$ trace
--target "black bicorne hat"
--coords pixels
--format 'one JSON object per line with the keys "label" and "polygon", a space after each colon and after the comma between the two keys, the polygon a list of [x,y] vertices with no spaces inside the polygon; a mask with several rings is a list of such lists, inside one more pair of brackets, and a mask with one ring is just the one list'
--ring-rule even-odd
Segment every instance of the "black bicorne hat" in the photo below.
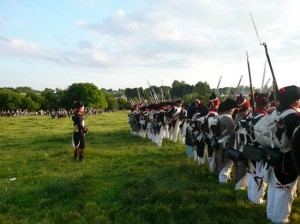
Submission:
{"label": "black bicorne hat", "polygon": [[74,107],[78,109],[82,107],[83,106],[85,105],[80,101],[74,101]]}
{"label": "black bicorne hat", "polygon": [[221,112],[223,112],[228,111],[232,109],[239,108],[239,107],[236,101],[232,99],[227,99],[221,103],[220,104],[219,108],[218,109],[219,114]]}

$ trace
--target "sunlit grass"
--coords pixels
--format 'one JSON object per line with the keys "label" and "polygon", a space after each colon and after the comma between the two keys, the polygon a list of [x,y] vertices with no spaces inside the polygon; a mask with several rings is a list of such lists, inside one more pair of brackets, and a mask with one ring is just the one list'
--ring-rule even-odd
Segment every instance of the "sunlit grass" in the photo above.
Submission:
{"label": "sunlit grass", "polygon": [[[53,120],[49,117],[38,117],[0,118],[1,123],[4,130],[0,133],[0,154],[1,158],[0,181],[0,223],[91,223],[256,223],[270,223],[267,219],[264,205],[257,206],[252,204],[247,200],[246,191],[235,191],[233,182],[223,186],[218,183],[217,175],[209,172],[206,166],[199,167],[185,157],[185,146],[164,140],[163,147],[158,147],[150,141],[130,134],[127,122],[127,112],[117,112],[87,117],[86,123],[90,131],[87,135],[86,163],[72,162],[73,150],[71,143],[72,123],[70,118],[65,118]],[[295,199],[291,218],[295,223],[300,222],[299,198]],[[16,178],[13,182],[10,178]]]}

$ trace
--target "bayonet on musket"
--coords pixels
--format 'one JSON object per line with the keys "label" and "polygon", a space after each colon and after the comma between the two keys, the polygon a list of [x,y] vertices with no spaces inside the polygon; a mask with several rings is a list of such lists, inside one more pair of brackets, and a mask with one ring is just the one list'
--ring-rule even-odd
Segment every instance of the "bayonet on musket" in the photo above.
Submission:
{"label": "bayonet on musket", "polygon": [[226,92],[225,96],[223,100],[223,102],[227,99],[232,87],[229,87],[227,92]]}
{"label": "bayonet on musket", "polygon": [[256,26],[254,22],[254,20],[252,16],[251,11],[250,14],[251,18],[256,34],[260,45],[264,45],[263,44],[260,39]]}
{"label": "bayonet on musket", "polygon": [[254,94],[253,92],[252,81],[250,68],[249,59],[248,53],[246,50],[247,60],[248,72],[249,76],[250,88],[251,99],[252,99],[251,105],[254,110],[255,108],[254,109],[255,104]]}
{"label": "bayonet on musket", "polygon": [[161,91],[161,99],[163,103],[164,101],[164,97],[162,88],[160,89]]}
{"label": "bayonet on musket", "polygon": [[218,84],[216,89],[216,93],[218,93],[218,90],[221,82],[222,76],[220,76]]}
{"label": "bayonet on musket", "polygon": [[157,104],[158,103],[159,103],[158,97],[157,96],[154,90],[151,86],[148,80],[147,81],[150,89],[153,93],[154,98]]}
{"label": "bayonet on musket", "polygon": [[263,92],[268,92],[270,88],[269,89],[268,85],[270,81],[270,77],[265,84],[263,90]]}
{"label": "bayonet on musket", "polygon": [[162,85],[160,89],[161,91],[161,101],[164,102],[164,98],[163,89],[163,82],[162,80]]}
{"label": "bayonet on musket", "polygon": [[261,93],[265,92],[264,91],[264,84],[266,69],[266,62],[265,60],[264,69],[263,76],[261,86]]}
{"label": "bayonet on musket", "polygon": [[141,100],[140,94],[137,88],[138,98],[138,105],[137,103],[138,107],[139,108],[140,108]]}
{"label": "bayonet on musket", "polygon": [[217,88],[216,90],[220,89],[219,88],[222,77],[221,75],[218,83]]}
{"label": "bayonet on musket", "polygon": [[274,73],[270,58],[268,53],[267,44],[264,42],[262,43],[259,37],[257,29],[255,25],[254,20],[252,16],[251,11],[250,14],[255,31],[260,44],[261,45],[263,45],[265,49],[265,52],[268,62],[271,72],[273,80],[273,90],[274,100],[276,103],[277,99],[278,87],[276,79]]}
{"label": "bayonet on musket", "polygon": [[152,103],[155,103],[155,100],[153,94],[151,90],[151,87],[149,82],[147,79],[148,88],[149,86],[150,98]]}
{"label": "bayonet on musket", "polygon": [[239,80],[238,85],[237,85],[235,94],[234,99],[238,94],[238,90],[240,86],[241,81],[243,77],[243,76],[242,74]]}

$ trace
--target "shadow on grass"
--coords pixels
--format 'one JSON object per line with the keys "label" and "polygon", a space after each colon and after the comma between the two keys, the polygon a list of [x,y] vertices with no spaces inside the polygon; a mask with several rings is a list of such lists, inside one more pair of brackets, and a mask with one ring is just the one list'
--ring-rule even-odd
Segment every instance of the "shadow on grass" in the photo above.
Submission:
{"label": "shadow on grass", "polygon": [[[105,195],[97,201],[103,208],[108,210],[110,219],[114,223],[269,223],[266,219],[264,210],[259,206],[252,205],[247,199],[246,192],[234,191],[234,184],[223,185],[217,184],[217,175],[212,173],[203,173],[192,164],[181,164],[176,166],[165,166],[153,173],[149,167],[149,172],[134,178],[132,177],[125,182],[118,182],[119,186],[114,186],[109,190],[115,193],[109,199],[110,203],[117,204],[116,208],[107,209],[105,202],[108,200]],[[251,221],[244,218],[248,216],[251,217]],[[212,183],[211,179],[215,179]]]}

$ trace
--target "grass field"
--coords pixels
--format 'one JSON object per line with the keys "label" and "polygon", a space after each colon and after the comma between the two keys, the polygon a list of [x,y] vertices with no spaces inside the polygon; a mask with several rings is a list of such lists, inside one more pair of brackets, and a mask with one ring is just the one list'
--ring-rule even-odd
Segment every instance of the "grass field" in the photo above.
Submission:
{"label": "grass field", "polygon": [[[0,118],[2,130],[0,134],[0,224],[20,223],[25,224],[40,223],[44,224],[119,223],[218,223],[258,224],[269,223],[266,217],[265,205],[253,205],[247,200],[246,191],[235,191],[233,182],[225,185],[218,184],[217,175],[209,172],[207,166],[196,166],[194,162],[185,158],[185,145],[175,144],[165,140],[162,147],[158,147],[150,141],[130,134],[127,122],[127,112],[122,111],[87,117],[86,124],[90,131],[86,136],[87,145],[86,150],[86,163],[73,162],[73,149],[71,144],[72,122],[70,118],[64,118],[52,120],[48,117],[22,117]],[[300,201],[298,196],[294,202],[290,219],[295,223],[300,223]]]}

